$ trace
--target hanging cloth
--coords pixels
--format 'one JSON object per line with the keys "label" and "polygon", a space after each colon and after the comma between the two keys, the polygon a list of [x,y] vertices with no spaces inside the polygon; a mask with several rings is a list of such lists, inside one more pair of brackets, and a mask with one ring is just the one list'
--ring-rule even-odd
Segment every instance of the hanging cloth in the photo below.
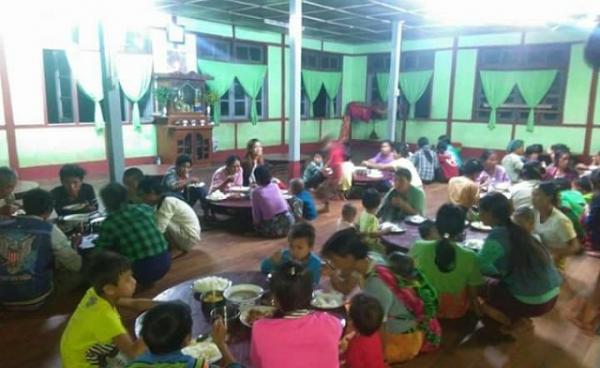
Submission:
{"label": "hanging cloth", "polygon": [[147,92],[149,88],[152,75],[152,55],[146,54],[119,54],[116,58],[116,69],[119,81],[124,94],[133,104],[131,121],[135,130],[141,131],[141,120],[139,106],[139,101]]}
{"label": "hanging cloth", "polygon": [[334,107],[334,100],[338,94],[342,79],[342,74],[339,72],[332,72],[308,70],[302,70],[302,80],[305,92],[311,103],[311,106],[317,99],[321,89],[323,87],[330,101],[330,110],[333,115]]}
{"label": "hanging cloth", "polygon": [[79,86],[86,96],[90,98],[95,104],[94,121],[97,132],[103,131],[105,124],[100,103],[104,99],[103,92],[101,65],[99,51],[94,51],[69,49],[66,50],[67,60],[71,70]]}
{"label": "hanging cloth", "polygon": [[[430,82],[433,72],[432,70],[422,70],[424,71],[401,72],[399,76],[399,85],[404,97],[410,105],[410,113],[409,118],[413,119],[415,116],[415,105],[424,94]],[[385,103],[388,99],[389,73],[377,73],[376,76],[377,86],[379,95]]]}
{"label": "hanging cloth", "polygon": [[233,72],[233,68],[230,63],[219,62],[210,60],[202,60],[198,60],[198,67],[202,74],[210,75],[214,79],[206,81],[208,88],[217,95],[219,96],[219,100],[213,104],[213,119],[216,125],[220,124],[221,112],[221,106],[220,99],[231,87],[235,77]]}
{"label": "hanging cloth", "polygon": [[552,85],[557,75],[557,70],[536,70],[532,71],[523,71],[515,72],[516,76],[516,83],[522,96],[530,110],[527,122],[527,131],[531,132],[534,130],[535,114],[535,107],[541,102],[548,92]]}
{"label": "hanging cloth", "polygon": [[256,125],[258,121],[256,103],[257,96],[263,86],[267,68],[266,65],[248,64],[236,64],[234,72],[239,82],[244,90],[251,100],[250,119],[253,125]]}
{"label": "hanging cloth", "polygon": [[480,71],[480,77],[484,94],[491,109],[488,125],[489,129],[494,129],[496,125],[496,111],[499,106],[503,104],[510,95],[516,83],[516,73],[513,71]]}

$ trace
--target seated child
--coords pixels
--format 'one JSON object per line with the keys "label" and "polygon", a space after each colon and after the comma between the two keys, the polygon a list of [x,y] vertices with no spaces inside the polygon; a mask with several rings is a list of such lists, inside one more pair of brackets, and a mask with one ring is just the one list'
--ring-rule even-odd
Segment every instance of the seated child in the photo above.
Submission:
{"label": "seated child", "polygon": [[144,179],[144,174],[139,168],[133,167],[128,169],[124,171],[123,176],[123,185],[127,188],[129,203],[142,203],[141,199],[138,195],[138,186],[140,182]]}
{"label": "seated child", "polygon": [[293,179],[290,183],[290,193],[302,202],[302,217],[306,220],[315,220],[317,217],[317,211],[315,203],[313,198],[309,191],[306,190],[304,183],[301,179]]}
{"label": "seated child", "polygon": [[374,189],[370,188],[365,191],[362,198],[362,202],[364,209],[359,218],[358,225],[358,232],[365,238],[365,242],[372,252],[373,251],[383,254],[387,253],[384,245],[380,243],[379,239],[384,233],[380,229],[380,225],[376,214],[381,202],[380,194]]}
{"label": "seated child", "polygon": [[421,223],[418,228],[421,239],[426,240],[440,240],[440,236],[438,232],[436,227],[436,223],[433,221],[428,219]]}
{"label": "seated child", "polygon": [[312,189],[316,188],[319,184],[325,180],[325,176],[320,172],[324,169],[323,158],[320,152],[315,152],[313,156],[312,160],[306,167],[303,174],[303,180],[305,184],[307,189]]}
{"label": "seated child", "polygon": [[130,261],[125,257],[109,251],[103,251],[95,254],[92,258],[86,272],[88,280],[92,286],[88,290],[72,315],[61,338],[60,349],[63,367],[68,368],[75,367],[108,366],[112,363],[117,364],[122,358],[117,355],[122,352],[128,359],[134,359],[145,351],[146,347],[143,341],[132,337],[123,325],[117,306],[133,308],[139,312],[149,308],[155,303],[151,300],[132,299],[136,286],[136,281],[133,277]]}
{"label": "seated child", "polygon": [[593,186],[591,180],[591,175],[587,175],[576,179],[572,183],[572,188],[582,194],[586,202],[586,204],[590,204],[592,200],[593,196]]}
{"label": "seated child", "polygon": [[[192,342],[192,320],[190,307],[182,302],[165,302],[157,305],[148,311],[143,320],[141,336],[149,350],[129,364],[128,368],[167,367],[194,368],[205,368],[209,366],[206,360],[202,358],[196,358],[183,354],[181,350]],[[224,366],[229,368],[240,367],[235,361],[225,341],[227,331],[225,326],[221,320],[217,320],[213,325],[212,332],[212,339],[222,353]]]}
{"label": "seated child", "polygon": [[345,361],[345,367],[350,368],[382,368],[386,367],[383,354],[383,344],[379,330],[383,324],[384,312],[382,306],[376,298],[365,294],[359,294],[352,297],[349,313],[350,322],[355,331],[350,334],[345,336],[342,342],[343,344],[347,341],[347,347],[344,353]]}
{"label": "seated child", "polygon": [[18,208],[15,204],[15,197],[13,193],[17,183],[17,175],[15,171],[8,167],[0,167],[0,217],[4,216],[7,217],[12,215]]}
{"label": "seated child", "polygon": [[336,232],[347,228],[355,228],[355,222],[357,214],[357,210],[355,206],[350,202],[346,202],[342,207],[341,214],[341,218],[338,219],[336,227]]}
{"label": "seated child", "polygon": [[312,224],[305,222],[298,222],[293,225],[288,235],[289,249],[278,250],[270,257],[263,260],[261,264],[261,272],[266,274],[275,272],[282,265],[290,261],[294,261],[300,263],[307,269],[311,276],[314,285],[319,284],[321,273],[321,260],[312,250],[314,245],[315,237],[315,229]]}

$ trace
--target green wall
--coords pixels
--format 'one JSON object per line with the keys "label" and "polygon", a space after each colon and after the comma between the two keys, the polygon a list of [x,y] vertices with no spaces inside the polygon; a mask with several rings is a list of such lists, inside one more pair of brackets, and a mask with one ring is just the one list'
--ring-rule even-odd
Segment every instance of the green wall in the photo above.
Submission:
{"label": "green wall", "polygon": [[563,143],[570,147],[573,152],[579,153],[583,152],[583,148],[585,135],[585,127],[564,127],[540,126],[536,127],[534,132],[527,132],[525,126],[519,126],[516,127],[515,138],[522,139],[529,144],[539,142],[544,142],[547,146],[556,143]]}
{"label": "green wall", "polygon": [[504,150],[510,140],[512,127],[509,125],[498,124],[494,130],[490,131],[486,123],[462,123],[454,122],[452,125],[452,140],[454,141],[461,142],[463,146],[468,147],[499,149]]}
{"label": "green wall", "polygon": [[[464,50],[459,50],[457,54],[453,108],[453,119],[459,119],[470,120],[472,116],[473,96],[476,77],[477,51],[476,49],[468,49]],[[437,101],[433,101],[432,103],[437,103]]]}
{"label": "green wall", "polygon": [[343,60],[342,101],[342,106],[346,106],[350,101],[365,101],[366,97],[367,69],[367,56],[344,56]]}
{"label": "green wall", "polygon": [[571,47],[570,61],[564,106],[564,124],[585,124],[587,119],[590,86],[591,82],[592,70],[585,63],[583,56],[583,44],[576,44]]}
{"label": "green wall", "polygon": [[0,130],[0,166],[9,166],[8,147],[6,132],[5,130]]}
{"label": "green wall", "polygon": [[432,83],[432,101],[436,101],[431,106],[431,119],[446,119],[448,112],[448,98],[450,91],[450,82],[452,63],[452,50],[445,50],[435,52],[434,67],[435,72],[434,74]]}

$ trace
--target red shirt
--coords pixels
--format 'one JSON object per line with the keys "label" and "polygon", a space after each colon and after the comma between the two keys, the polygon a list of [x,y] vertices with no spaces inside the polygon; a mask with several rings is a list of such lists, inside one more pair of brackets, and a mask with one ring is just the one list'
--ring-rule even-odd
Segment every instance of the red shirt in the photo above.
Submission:
{"label": "red shirt", "polygon": [[341,178],[342,173],[341,169],[341,165],[344,161],[345,152],[345,148],[343,144],[339,142],[333,142],[330,149],[329,154],[328,166],[332,169],[333,172],[332,177],[337,180],[337,179]]}
{"label": "red shirt", "polygon": [[358,334],[349,341],[348,347],[345,358],[347,368],[385,368],[387,367],[384,361],[383,346],[380,334],[377,332],[369,336],[363,336]]}

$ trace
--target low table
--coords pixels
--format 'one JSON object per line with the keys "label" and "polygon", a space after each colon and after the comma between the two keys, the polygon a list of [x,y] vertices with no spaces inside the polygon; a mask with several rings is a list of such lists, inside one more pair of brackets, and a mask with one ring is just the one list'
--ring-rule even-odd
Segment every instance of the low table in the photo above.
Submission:
{"label": "low table", "polygon": [[[420,240],[420,237],[418,229],[418,225],[416,225],[405,223],[403,223],[398,225],[407,231],[405,233],[384,235],[381,239],[383,244],[387,246],[390,251],[397,251],[408,252],[412,247],[416,241]],[[476,231],[469,227],[466,228],[466,239],[485,239],[489,233],[487,232]]]}
{"label": "low table", "polygon": [[[269,163],[273,165],[286,165],[290,163],[289,156],[287,153],[276,153],[272,154],[267,154],[263,156],[265,162]],[[310,155],[305,154],[301,154],[299,160],[303,165],[307,160],[310,160]]]}
{"label": "low table", "polygon": [[375,185],[375,184],[387,181],[389,179],[387,179],[383,177],[372,177],[362,174],[353,173],[353,185],[359,185],[368,186]]}
{"label": "low table", "polygon": [[32,181],[19,180],[17,183],[13,192],[15,196],[16,199],[22,199],[25,193],[31,190],[39,188],[39,183]]}

